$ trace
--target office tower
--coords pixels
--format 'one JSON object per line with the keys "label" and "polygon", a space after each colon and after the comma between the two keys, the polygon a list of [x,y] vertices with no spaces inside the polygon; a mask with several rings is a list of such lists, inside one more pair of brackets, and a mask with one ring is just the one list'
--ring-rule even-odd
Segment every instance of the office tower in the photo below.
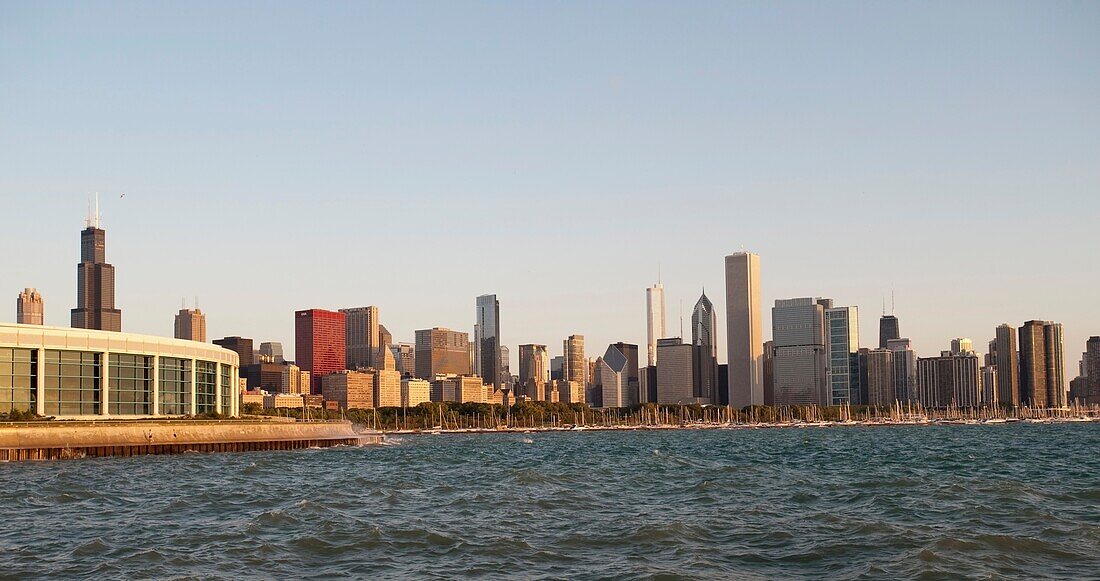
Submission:
{"label": "office tower", "polygon": [[706,295],[704,291],[694,307],[692,317],[692,344],[695,348],[694,361],[694,375],[696,383],[694,396],[710,403],[716,403],[718,382],[717,377],[717,370],[718,366],[716,338],[717,324],[716,314],[712,303]]}
{"label": "office tower", "polygon": [[601,394],[601,407],[612,408],[630,407],[638,404],[640,383],[638,357],[638,345],[620,343],[610,344],[600,361],[597,369]]}
{"label": "office tower", "polygon": [[647,313],[647,358],[648,366],[654,366],[657,362],[657,341],[666,335],[666,318],[663,285],[659,282],[646,289]]}
{"label": "office tower", "polygon": [[906,338],[888,340],[887,348],[893,352],[892,361],[895,374],[895,399],[900,402],[906,402],[917,401],[918,389],[917,356],[912,348],[910,339]]}
{"label": "office tower", "polygon": [[239,372],[241,377],[246,378],[248,390],[263,390],[273,394],[281,391],[283,383],[283,374],[285,366],[275,363],[260,361],[255,359],[251,365],[241,367]]}
{"label": "office tower", "polygon": [[408,377],[401,380],[401,405],[404,407],[414,407],[430,401],[431,384],[426,380]]}
{"label": "office tower", "polygon": [[589,359],[588,375],[589,381],[586,387],[586,391],[585,400],[591,408],[600,408],[604,407],[603,401],[602,384],[602,379],[600,369],[603,365],[603,361],[602,356],[595,359]]}
{"label": "office tower", "polygon": [[582,390],[587,386],[589,379],[588,374],[589,366],[585,356],[583,335],[576,335],[571,336],[563,341],[564,360],[563,375],[564,381],[571,382],[575,382],[580,386]]}
{"label": "office tower", "polygon": [[280,392],[294,394],[310,394],[310,374],[294,364],[282,364],[281,385]]}
{"label": "office tower", "polygon": [[535,401],[542,401],[545,397],[545,386],[549,378],[549,372],[550,362],[546,345],[525,344],[519,346],[519,384],[516,395],[524,395],[529,399]]}
{"label": "office tower", "polygon": [[347,369],[378,368],[380,364],[376,361],[379,356],[378,350],[382,347],[379,320],[379,308],[375,306],[360,307],[343,309],[339,311],[344,316],[345,330],[345,361]]}
{"label": "office tower", "polygon": [[214,344],[237,353],[239,357],[239,367],[243,368],[253,364],[254,360],[253,340],[248,338],[244,338],[237,336],[232,336],[219,339],[213,341]]}
{"label": "office tower", "polygon": [[888,349],[888,341],[900,338],[899,322],[896,316],[883,314],[880,319],[879,330],[879,349]]}
{"label": "office tower", "polygon": [[951,347],[950,351],[952,355],[963,355],[975,352],[973,348],[973,343],[971,339],[967,338],[956,338],[951,340]]}
{"label": "office tower", "polygon": [[399,343],[389,347],[395,359],[395,369],[405,375],[411,376],[416,374],[415,359],[415,345],[407,343]]}
{"label": "office tower", "polygon": [[344,312],[336,312],[319,309],[309,309],[295,312],[295,361],[302,369],[310,372],[315,392],[323,387],[321,376],[346,370],[346,316]]}
{"label": "office tower", "polygon": [[727,347],[729,378],[729,405],[739,408],[763,404],[763,342],[761,328],[760,282],[759,255],[742,252],[725,257],[727,336]]}
{"label": "office tower", "polygon": [[826,370],[829,386],[829,400],[832,405],[861,404],[859,377],[856,367],[858,363],[857,356],[859,348],[858,329],[858,314],[857,307],[830,307],[825,308]]}
{"label": "office tower", "polygon": [[481,377],[477,376],[465,375],[467,376],[454,376],[438,377],[431,382],[431,400],[438,402],[443,401],[465,403],[502,403],[498,400],[494,400],[489,393],[492,388],[484,384]]}
{"label": "office tower", "polygon": [[416,376],[428,380],[434,379],[436,375],[471,375],[471,363],[469,355],[469,333],[437,327],[432,329],[416,330],[415,335],[415,360]]}
{"label": "office tower", "polygon": [[499,312],[499,302],[495,294],[481,295],[476,298],[475,348],[477,365],[477,371],[488,384],[493,386],[495,390],[501,389],[502,372]]}
{"label": "office tower", "polygon": [[896,376],[893,361],[894,352],[888,349],[871,349],[863,348],[858,350],[859,356],[859,371],[861,375],[861,384],[865,386],[867,391],[866,405],[885,407],[894,405],[896,398]]}
{"label": "office tower", "polygon": [[1087,403],[1090,405],[1100,404],[1100,336],[1093,336],[1088,339],[1086,343],[1086,349],[1083,362],[1083,373],[1087,379]]}
{"label": "office tower", "polygon": [[728,396],[729,392],[728,387],[729,372],[727,364],[720,364],[718,371],[718,404],[723,406],[728,405]]}
{"label": "office tower", "polygon": [[556,380],[563,381],[564,377],[565,357],[564,356],[556,356],[550,359],[550,376],[551,380]]}
{"label": "office tower", "polygon": [[980,358],[972,351],[964,351],[960,349],[960,354],[954,354],[950,351],[943,351],[939,357],[917,358],[918,378],[918,392],[917,401],[928,408],[942,408],[950,406],[967,407],[975,407],[981,403],[981,385]]}
{"label": "office tower", "polygon": [[510,378],[511,374],[510,367],[510,349],[506,346],[501,346],[500,349],[501,373],[502,377],[506,378]]}
{"label": "office tower", "polygon": [[78,284],[77,308],[71,310],[71,326],[75,328],[94,329],[110,331],[121,331],[121,311],[115,308],[115,268],[105,261],[105,231],[100,228],[100,220],[97,198],[95,213],[90,215],[86,221],[86,227],[81,234],[81,261],[78,265]]}
{"label": "office tower", "polygon": [[[812,298],[776,300],[772,313],[774,352],[774,405],[828,405],[830,401],[826,372],[826,352],[824,328],[824,305]],[[731,390],[733,380],[731,374]]]}
{"label": "office tower", "polygon": [[775,406],[774,391],[774,360],[775,346],[774,341],[768,341],[764,343],[763,352],[763,369],[764,405],[771,406]]}
{"label": "office tower", "polygon": [[1066,405],[1062,327],[1059,323],[1032,320],[1025,323],[1019,330],[1019,345],[1020,393],[1021,401],[1033,407],[1045,408],[1062,407]]}
{"label": "office tower", "polygon": [[389,348],[392,346],[393,340],[392,334],[388,330],[383,324],[379,324],[379,343],[377,352],[389,351]]}
{"label": "office tower", "polygon": [[1021,403],[1019,358],[1016,329],[1006,323],[997,327],[994,342],[995,362],[997,381],[997,399],[999,404],[1003,405],[1016,406]]}
{"label": "office tower", "polygon": [[[325,402],[333,402],[340,410],[361,409],[374,409],[375,370],[356,371],[350,370],[342,370],[322,375],[320,379],[320,387],[319,391]],[[340,326],[342,331],[344,322],[340,320]],[[343,349],[343,340],[341,340],[341,352]]]}
{"label": "office tower", "polygon": [[205,316],[199,308],[191,309],[182,308],[175,316],[174,327],[174,338],[200,342],[206,342],[206,321]]}
{"label": "office tower", "polygon": [[656,371],[657,403],[664,404],[694,404],[699,402],[695,396],[695,383],[693,357],[695,350],[692,345],[684,344],[680,338],[665,338],[658,341],[658,358],[659,364]]}
{"label": "office tower", "polygon": [[998,404],[997,374],[995,365],[988,364],[980,368],[981,378],[981,404],[987,406],[994,406]]}
{"label": "office tower", "polygon": [[648,366],[639,369],[639,403],[657,403],[656,378],[656,366]]}
{"label": "office tower", "polygon": [[279,342],[262,342],[259,348],[259,352],[262,357],[270,362],[282,364],[285,363],[284,353],[282,344]]}
{"label": "office tower", "polygon": [[41,294],[34,288],[28,288],[20,293],[17,299],[17,323],[21,324],[40,325],[44,325],[44,303]]}

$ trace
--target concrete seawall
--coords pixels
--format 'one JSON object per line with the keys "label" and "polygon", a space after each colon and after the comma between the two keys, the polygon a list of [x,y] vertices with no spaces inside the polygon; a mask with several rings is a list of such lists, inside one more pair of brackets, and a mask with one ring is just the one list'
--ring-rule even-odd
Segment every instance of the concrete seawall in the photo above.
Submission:
{"label": "concrete seawall", "polygon": [[361,434],[356,432],[350,422],[310,422],[224,421],[179,420],[175,421],[145,420],[140,421],[34,422],[0,424],[0,461],[37,460],[108,456],[129,456],[151,454],[172,454],[186,452],[229,452],[297,449],[346,445],[380,444],[383,438],[380,434]]}

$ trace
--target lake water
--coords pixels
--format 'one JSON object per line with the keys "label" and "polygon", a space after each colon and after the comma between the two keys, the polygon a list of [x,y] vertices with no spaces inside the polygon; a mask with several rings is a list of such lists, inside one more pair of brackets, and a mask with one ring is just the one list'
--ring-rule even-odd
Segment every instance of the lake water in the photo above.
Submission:
{"label": "lake water", "polygon": [[401,436],[384,446],[301,451],[118,458],[0,465],[0,577],[238,577],[327,578],[335,576],[441,578],[464,576],[539,578],[728,577],[759,578],[1002,576],[1097,577],[1100,573],[1100,424],[1020,425]]}

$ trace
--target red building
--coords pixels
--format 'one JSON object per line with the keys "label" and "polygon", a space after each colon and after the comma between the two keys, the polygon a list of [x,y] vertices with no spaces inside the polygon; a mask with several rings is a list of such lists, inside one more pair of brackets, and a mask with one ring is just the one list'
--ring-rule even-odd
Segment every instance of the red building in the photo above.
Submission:
{"label": "red building", "polygon": [[321,376],[344,370],[346,366],[345,343],[345,317],[343,313],[317,309],[311,309],[295,312],[295,362],[301,369],[311,373],[311,393],[321,394]]}

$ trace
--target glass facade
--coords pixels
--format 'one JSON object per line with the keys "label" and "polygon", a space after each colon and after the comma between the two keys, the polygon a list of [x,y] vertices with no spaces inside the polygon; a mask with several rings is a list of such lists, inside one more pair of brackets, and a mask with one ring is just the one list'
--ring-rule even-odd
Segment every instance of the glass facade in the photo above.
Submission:
{"label": "glass facade", "polygon": [[37,367],[37,350],[0,348],[0,413],[16,410],[24,411],[36,409],[37,383],[36,371]]}
{"label": "glass facade", "polygon": [[167,357],[160,358],[158,392],[160,413],[164,415],[185,415],[190,413],[191,389],[191,360]]}
{"label": "glass facade", "polygon": [[232,412],[232,367],[223,363],[220,367],[220,375],[221,407],[220,412],[224,415],[230,415]]}
{"label": "glass facade", "polygon": [[153,357],[143,355],[117,354],[111,353],[109,357],[109,414],[114,415],[147,415],[152,413]]}
{"label": "glass facade", "polygon": [[196,414],[209,413],[216,412],[217,380],[217,363],[202,361],[196,361],[195,368],[196,410]]}
{"label": "glass facade", "polygon": [[45,389],[44,394],[44,413],[48,416],[60,416],[97,415],[101,413],[100,399],[101,379],[101,353],[48,350],[45,351],[44,372]]}

